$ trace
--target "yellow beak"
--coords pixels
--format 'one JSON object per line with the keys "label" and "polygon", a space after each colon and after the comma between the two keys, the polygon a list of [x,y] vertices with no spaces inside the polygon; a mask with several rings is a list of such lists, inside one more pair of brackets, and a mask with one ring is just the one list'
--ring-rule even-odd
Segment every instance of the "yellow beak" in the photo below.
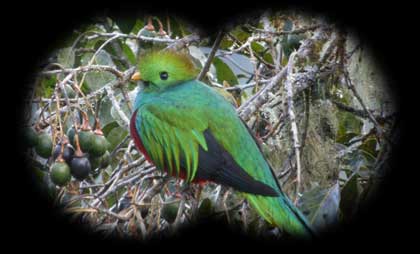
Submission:
{"label": "yellow beak", "polygon": [[141,80],[141,77],[140,72],[136,72],[131,76],[131,80],[133,81],[137,81]]}

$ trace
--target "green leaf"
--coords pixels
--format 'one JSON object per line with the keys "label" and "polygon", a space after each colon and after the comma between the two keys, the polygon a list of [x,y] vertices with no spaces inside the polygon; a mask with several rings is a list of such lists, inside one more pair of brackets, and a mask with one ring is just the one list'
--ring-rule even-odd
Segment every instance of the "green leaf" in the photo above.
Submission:
{"label": "green leaf", "polygon": [[323,229],[329,226],[334,225],[338,222],[338,211],[340,199],[339,185],[338,181],[335,185],[328,189],[323,189],[320,187],[316,187],[309,191],[304,193],[299,202],[298,206],[307,217],[311,224],[316,228]]}
{"label": "green leaf", "polygon": [[265,49],[264,46],[263,47],[260,43],[253,41],[255,42],[251,42],[251,47],[254,52],[258,53],[262,53],[264,50]]}
{"label": "green leaf", "polygon": [[137,35],[137,34],[145,25],[144,21],[140,19],[137,19],[134,26],[133,27],[131,31],[133,33],[136,35]]}
{"label": "green leaf", "polygon": [[175,36],[184,37],[187,35],[191,34],[191,32],[186,22],[184,22],[184,20],[176,18],[171,19],[171,29],[174,37]]}
{"label": "green leaf", "polygon": [[341,193],[340,206],[339,204],[340,210],[340,216],[342,221],[348,221],[352,218],[355,213],[358,206],[359,197],[361,192],[360,186],[358,180],[358,176],[357,174],[353,174],[353,175],[346,183],[343,187]]}
{"label": "green leaf", "polygon": [[239,41],[244,42],[247,40],[250,35],[250,34],[242,29],[242,27],[238,26],[233,30],[232,29],[231,34],[235,36]]}
{"label": "green leaf", "polygon": [[228,50],[233,44],[233,40],[228,37],[229,36],[224,36],[220,44],[219,48],[221,49]]}
{"label": "green leaf", "polygon": [[241,78],[248,79],[249,77],[250,76],[241,73],[237,75],[238,80],[239,79]]}
{"label": "green leaf", "polygon": [[228,82],[231,85],[236,85],[238,84],[238,80],[236,76],[227,64],[223,62],[220,58],[216,57],[213,60],[213,65],[215,66],[217,79],[218,83],[222,84],[224,80]]}
{"label": "green leaf", "polygon": [[57,62],[63,66],[65,68],[72,68],[74,64],[75,58],[74,50],[70,49],[72,48],[71,47],[60,49],[57,55]]}
{"label": "green leaf", "polygon": [[104,97],[101,102],[99,116],[101,125],[104,126],[105,126],[110,123],[115,121],[110,112],[112,107],[112,104],[108,97]]}
{"label": "green leaf", "polygon": [[271,53],[266,52],[263,57],[264,60],[271,64],[274,64],[274,61],[272,56]]}
{"label": "green leaf", "polygon": [[102,131],[104,135],[104,136],[108,136],[108,135],[112,129],[113,129],[119,126],[117,122],[116,121],[112,121],[114,122],[111,122],[107,124],[102,127]]}
{"label": "green leaf", "polygon": [[118,200],[118,198],[122,196],[126,190],[123,188],[121,188],[116,190],[115,195],[109,195],[107,196],[106,201],[109,207],[111,207],[116,204],[116,203]]}
{"label": "green leaf", "polygon": [[366,139],[359,148],[365,152],[371,156],[369,157],[376,157],[378,153],[377,149],[377,139],[374,137],[370,137]]}
{"label": "green leaf", "polygon": [[338,132],[338,134],[336,138],[336,142],[342,144],[346,144],[352,139],[357,136],[358,136],[358,134],[353,132],[345,132],[347,133]]}
{"label": "green leaf", "polygon": [[[104,72],[87,72],[85,80],[86,84],[83,85],[83,87],[86,86],[90,92],[95,91],[99,89],[108,83],[112,81],[116,80],[116,77],[112,74],[108,72]],[[101,50],[94,59],[93,64],[96,65],[104,65],[116,67],[110,56],[105,50]],[[81,61],[83,65],[87,65],[90,61],[93,56],[93,53],[87,53],[82,57]]]}
{"label": "green leaf", "polygon": [[136,63],[136,57],[134,53],[131,49],[126,43],[122,43],[122,46],[123,52],[132,65],[135,65]]}
{"label": "green leaf", "polygon": [[208,198],[204,198],[206,199],[203,199],[198,209],[198,216],[202,217],[200,218],[205,218],[210,216],[212,215],[214,211],[214,207],[211,200]]}
{"label": "green leaf", "polygon": [[119,126],[114,128],[106,135],[106,137],[110,144],[109,151],[110,151],[114,150],[117,145],[122,142],[124,138],[128,135],[128,131],[126,129]]}
{"label": "green leaf", "polygon": [[161,212],[162,216],[168,223],[172,223],[175,221],[179,207],[179,201],[174,202],[168,203],[164,205]]}
{"label": "green leaf", "polygon": [[369,172],[368,168],[372,166],[375,162],[375,158],[373,157],[369,157],[371,156],[362,150],[355,150],[351,152],[346,154],[343,158],[343,163],[344,163],[343,167],[352,173],[356,173],[361,176],[364,177],[368,177],[370,173]]}
{"label": "green leaf", "polygon": [[[260,43],[256,42],[252,42],[251,45],[251,47],[255,53],[256,52],[260,57],[261,55],[263,59],[269,63],[274,64],[274,61],[272,56],[267,49],[267,52],[265,47]],[[266,51],[265,53],[263,52]]]}
{"label": "green leaf", "polygon": [[121,31],[121,32],[126,34],[130,34],[130,33],[133,29],[136,24],[137,21],[135,19],[129,18],[115,18],[114,21],[117,25]]}
{"label": "green leaf", "polygon": [[35,95],[38,96],[42,97],[47,98],[51,97],[54,92],[55,87],[57,80],[56,81],[56,76],[44,76],[46,77],[42,77],[42,78],[39,85],[36,88]]}
{"label": "green leaf", "polygon": [[[343,112],[341,111],[337,113],[338,122],[338,126],[336,136],[336,141],[340,143],[346,141],[348,142],[352,137],[351,136],[355,134],[358,135],[361,133],[361,129],[363,125],[363,122],[358,118],[352,114],[348,112]],[[346,143],[341,143],[344,144]]]}

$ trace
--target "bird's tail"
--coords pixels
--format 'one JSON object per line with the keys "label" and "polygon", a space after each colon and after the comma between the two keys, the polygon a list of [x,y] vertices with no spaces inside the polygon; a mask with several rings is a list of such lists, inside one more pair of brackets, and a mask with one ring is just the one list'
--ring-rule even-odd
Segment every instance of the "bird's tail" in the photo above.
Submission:
{"label": "bird's tail", "polygon": [[257,211],[263,218],[271,224],[276,226],[287,232],[287,233],[296,237],[311,238],[315,237],[315,233],[308,222],[305,217],[291,201],[281,192],[281,196],[275,197],[263,196],[259,195],[245,194],[248,201]]}

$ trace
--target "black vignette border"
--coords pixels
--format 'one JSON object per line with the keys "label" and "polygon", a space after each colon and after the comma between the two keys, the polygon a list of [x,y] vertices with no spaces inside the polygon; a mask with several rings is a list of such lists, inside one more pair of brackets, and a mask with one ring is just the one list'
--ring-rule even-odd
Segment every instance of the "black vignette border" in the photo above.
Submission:
{"label": "black vignette border", "polygon": [[[10,18],[12,22],[25,22],[30,25],[23,32],[25,36],[14,45],[24,50],[14,57],[12,66],[21,66],[16,74],[20,78],[19,85],[13,86],[13,92],[17,122],[21,121],[25,88],[33,82],[35,70],[42,64],[42,60],[67,33],[80,24],[91,21],[92,17],[99,15],[134,15],[142,5],[146,5],[145,12],[173,12],[198,26],[211,35],[220,28],[250,15],[256,16],[268,9],[296,8],[326,16],[344,27],[350,27],[372,46],[375,57],[392,80],[390,88],[398,101],[401,123],[401,140],[392,158],[393,169],[384,189],[373,204],[356,223],[325,239],[338,245],[344,244],[349,236],[356,242],[371,245],[392,243],[396,240],[392,235],[402,230],[400,223],[390,218],[403,216],[398,204],[405,204],[406,197],[401,188],[395,188],[403,183],[404,179],[398,169],[406,168],[403,164],[403,142],[405,135],[405,113],[407,98],[400,84],[407,82],[403,73],[398,50],[390,50],[396,47],[403,49],[405,45],[398,36],[389,36],[391,30],[405,32],[404,20],[394,13],[408,13],[409,6],[399,6],[388,4],[381,4],[379,11],[377,6],[369,6],[365,3],[352,1],[345,4],[297,2],[289,3],[282,2],[282,4],[264,2],[251,4],[241,3],[211,3],[190,8],[172,3],[155,6],[150,2],[113,6],[74,4],[63,7],[40,4],[33,6],[28,3],[25,9],[18,9],[16,17]],[[80,246],[86,246],[86,250],[94,250],[98,248],[139,246],[135,243],[105,242],[101,239],[69,224],[67,220],[58,216],[49,202],[32,191],[34,186],[30,177],[19,172],[13,172],[23,179],[21,186],[14,195],[24,195],[28,198],[23,202],[17,202],[19,208],[16,216],[20,218],[15,224],[11,223],[11,236],[30,242],[42,249],[47,241],[55,246],[66,246],[66,249],[77,251]],[[214,222],[198,226],[192,229],[178,239],[165,241],[170,246],[188,242],[204,246],[210,242],[244,247],[262,242],[249,239]],[[18,141],[15,145],[16,162],[21,169],[26,167]],[[151,246],[162,247],[158,242],[151,242]],[[366,230],[362,232],[358,230],[362,224]],[[264,245],[276,244],[263,242]],[[197,11],[201,7],[206,11]],[[393,200],[391,206],[388,200]]]}

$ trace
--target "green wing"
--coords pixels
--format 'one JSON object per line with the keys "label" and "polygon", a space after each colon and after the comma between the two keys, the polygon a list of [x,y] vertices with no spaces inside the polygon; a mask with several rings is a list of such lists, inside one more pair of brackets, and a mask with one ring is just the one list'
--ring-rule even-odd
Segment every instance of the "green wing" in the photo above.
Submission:
{"label": "green wing", "polygon": [[208,123],[205,118],[195,116],[186,112],[179,111],[177,107],[166,103],[162,105],[147,105],[139,109],[136,121],[136,127],[145,148],[152,160],[159,169],[166,169],[170,175],[175,172],[179,176],[180,168],[180,161],[183,157],[186,167],[186,181],[192,181],[196,175],[198,164],[198,157],[199,145],[205,151],[207,151],[207,145],[202,132],[208,127]]}

